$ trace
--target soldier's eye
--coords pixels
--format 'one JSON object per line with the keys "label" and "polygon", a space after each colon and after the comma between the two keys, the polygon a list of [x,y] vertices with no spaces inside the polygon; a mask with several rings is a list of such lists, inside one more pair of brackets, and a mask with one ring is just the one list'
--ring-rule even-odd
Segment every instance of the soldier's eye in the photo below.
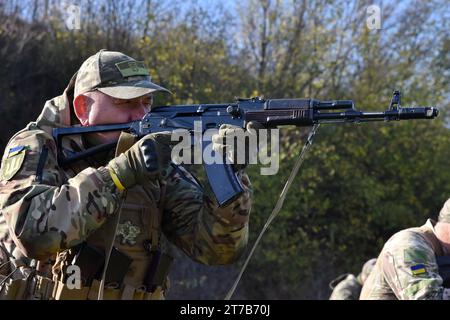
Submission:
{"label": "soldier's eye", "polygon": [[153,102],[153,97],[154,96],[151,95],[147,96],[143,98],[142,99],[142,103],[147,105],[151,105]]}
{"label": "soldier's eye", "polygon": [[118,99],[114,98],[114,100],[113,100],[115,105],[123,105],[128,104],[132,101],[130,100],[122,99]]}

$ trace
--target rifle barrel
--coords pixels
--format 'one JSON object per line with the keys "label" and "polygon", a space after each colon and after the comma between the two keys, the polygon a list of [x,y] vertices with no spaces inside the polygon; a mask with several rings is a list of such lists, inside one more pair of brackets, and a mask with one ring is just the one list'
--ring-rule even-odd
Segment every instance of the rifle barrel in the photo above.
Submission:
{"label": "rifle barrel", "polygon": [[315,121],[321,122],[322,121],[333,120],[350,121],[348,122],[357,121],[385,121],[396,120],[419,119],[431,119],[438,116],[438,109],[431,107],[410,107],[406,108],[402,108],[393,110],[387,110],[383,112],[363,112],[354,110],[342,112],[325,112],[327,113],[316,112],[313,117]]}

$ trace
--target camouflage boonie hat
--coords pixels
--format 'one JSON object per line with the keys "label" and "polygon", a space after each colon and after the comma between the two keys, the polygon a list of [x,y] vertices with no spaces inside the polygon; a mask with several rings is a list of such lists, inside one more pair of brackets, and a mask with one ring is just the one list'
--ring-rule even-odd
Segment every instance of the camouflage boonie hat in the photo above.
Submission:
{"label": "camouflage boonie hat", "polygon": [[157,91],[163,91],[171,93],[169,90],[153,83],[147,68],[142,61],[138,61],[122,53],[113,51],[102,50],[85,60],[78,71],[75,84],[74,99],[79,95],[90,91],[97,90],[112,97],[122,99],[132,99]]}
{"label": "camouflage boonie hat", "polygon": [[444,204],[439,214],[438,220],[439,222],[443,222],[450,223],[450,199],[448,199]]}

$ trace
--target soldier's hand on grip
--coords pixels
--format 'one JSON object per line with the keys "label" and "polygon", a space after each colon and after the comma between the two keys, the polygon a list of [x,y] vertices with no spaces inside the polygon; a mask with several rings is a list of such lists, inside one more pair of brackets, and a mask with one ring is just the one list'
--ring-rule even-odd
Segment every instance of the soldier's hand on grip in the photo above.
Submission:
{"label": "soldier's hand on grip", "polygon": [[[228,161],[233,164],[233,168],[237,171],[245,168],[248,163],[249,165],[251,157],[256,157],[257,147],[257,141],[258,131],[265,128],[262,124],[256,121],[251,121],[246,125],[246,129],[249,135],[249,139],[245,138],[244,130],[240,127],[228,124],[224,124],[220,126],[218,133],[212,136],[212,148],[214,151],[225,155]],[[238,139],[234,145],[230,145],[226,143],[233,143],[234,136]],[[232,139],[227,141],[227,137],[232,137]],[[242,138],[241,142],[237,141]]]}
{"label": "soldier's hand on grip", "polygon": [[146,135],[138,141],[129,149],[113,159],[107,164],[112,178],[117,187],[121,190],[129,188],[137,184],[144,183],[149,180],[156,179],[160,176],[161,172],[169,166],[171,159],[171,151],[170,144],[175,143],[171,141],[171,132],[160,132]]}

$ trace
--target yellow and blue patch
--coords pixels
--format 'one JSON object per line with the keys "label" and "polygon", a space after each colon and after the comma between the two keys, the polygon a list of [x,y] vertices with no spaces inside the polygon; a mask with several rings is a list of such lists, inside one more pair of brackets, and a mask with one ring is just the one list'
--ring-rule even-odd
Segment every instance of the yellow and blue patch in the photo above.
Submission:
{"label": "yellow and blue patch", "polygon": [[16,155],[23,151],[26,147],[22,145],[20,146],[14,147],[9,149],[8,157],[11,157]]}
{"label": "yellow and blue patch", "polygon": [[6,181],[11,179],[21,168],[24,161],[26,152],[29,147],[21,145],[22,146],[17,146],[9,149],[7,157],[3,161],[1,165],[0,174],[0,180]]}
{"label": "yellow and blue patch", "polygon": [[413,275],[419,275],[426,274],[427,272],[424,264],[417,264],[410,267],[410,268]]}

